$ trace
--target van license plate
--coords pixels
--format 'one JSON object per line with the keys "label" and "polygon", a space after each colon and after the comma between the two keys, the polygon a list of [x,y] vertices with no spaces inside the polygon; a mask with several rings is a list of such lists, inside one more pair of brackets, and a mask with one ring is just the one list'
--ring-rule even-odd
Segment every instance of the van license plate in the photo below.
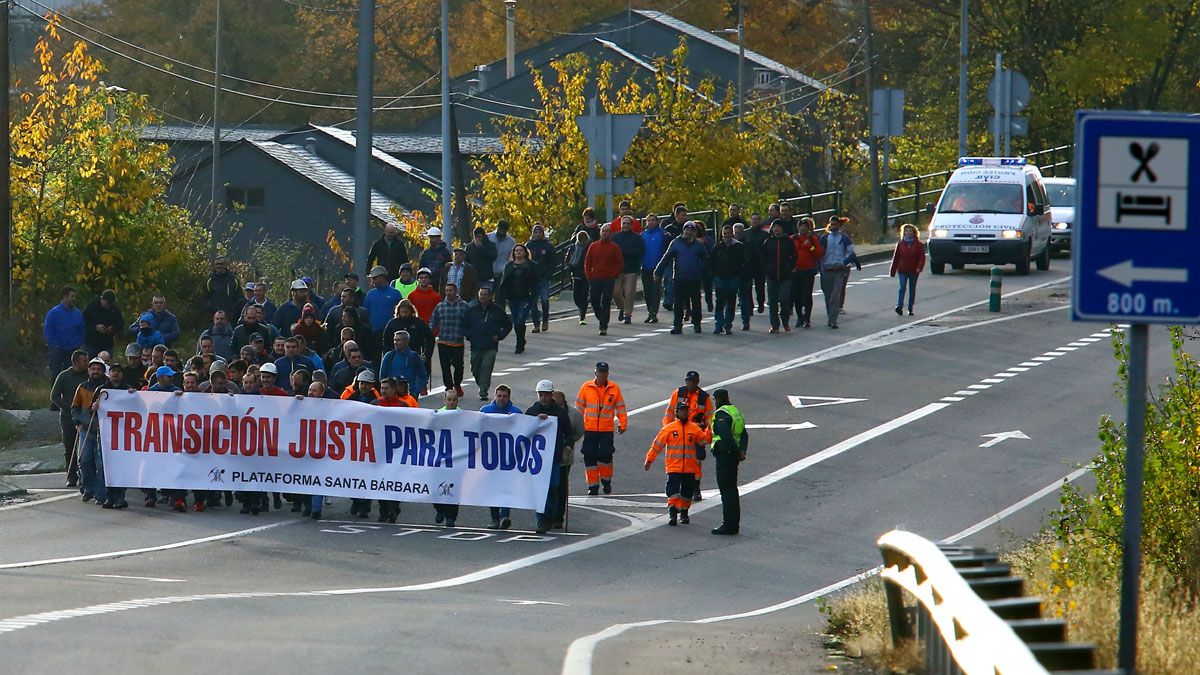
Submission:
{"label": "van license plate", "polygon": [[970,245],[960,246],[960,253],[988,253],[990,250],[990,246]]}

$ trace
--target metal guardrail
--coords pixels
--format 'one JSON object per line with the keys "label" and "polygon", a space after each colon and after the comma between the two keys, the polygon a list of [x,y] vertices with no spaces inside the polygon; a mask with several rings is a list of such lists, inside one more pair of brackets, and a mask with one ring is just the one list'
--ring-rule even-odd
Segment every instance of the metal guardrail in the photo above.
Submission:
{"label": "metal guardrail", "polygon": [[[895,529],[881,536],[877,542],[885,564],[880,574],[885,587],[893,643],[915,640],[924,652],[925,672],[931,675],[1043,675],[1053,672],[1085,672],[1118,675],[1122,671],[1095,671],[1094,645],[1067,643],[1065,621],[1040,618],[1041,600],[1024,597],[1024,579],[1012,576],[1010,565],[1000,563],[996,556],[980,549],[937,545],[917,535]],[[912,609],[905,605],[905,594],[916,600]]]}
{"label": "metal guardrail", "polygon": [[[889,224],[900,222],[912,222],[920,229],[925,212],[925,204],[935,202],[940,196],[953,169],[949,170],[894,180],[884,184]],[[1023,154],[1027,161],[1038,166],[1044,175],[1049,176],[1070,175],[1075,145],[1069,144]],[[894,191],[902,193],[893,195]]]}

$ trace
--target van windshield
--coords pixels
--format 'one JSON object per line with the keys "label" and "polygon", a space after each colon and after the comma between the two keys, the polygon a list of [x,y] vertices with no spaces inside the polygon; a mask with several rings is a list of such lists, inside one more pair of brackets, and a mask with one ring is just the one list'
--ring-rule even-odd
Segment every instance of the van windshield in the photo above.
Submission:
{"label": "van windshield", "polygon": [[1021,185],[996,183],[951,183],[945,190],[939,205],[938,213],[981,213],[1004,214],[1022,214],[1024,210],[1024,191]]}
{"label": "van windshield", "polygon": [[1073,207],[1075,196],[1075,184],[1057,184],[1047,183],[1046,188],[1050,205],[1054,207]]}

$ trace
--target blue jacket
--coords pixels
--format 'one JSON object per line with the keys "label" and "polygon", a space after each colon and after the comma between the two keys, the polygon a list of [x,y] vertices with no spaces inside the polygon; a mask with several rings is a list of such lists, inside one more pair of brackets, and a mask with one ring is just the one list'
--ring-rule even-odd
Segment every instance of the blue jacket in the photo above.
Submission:
{"label": "blue jacket", "polygon": [[647,271],[653,271],[666,251],[671,239],[670,235],[660,227],[643,229],[640,235],[645,243],[645,250],[642,259],[642,270]]}
{"label": "blue jacket", "polygon": [[153,328],[161,334],[161,343],[169,347],[173,345],[174,341],[180,336],[180,330],[177,318],[169,310],[164,310],[160,313],[156,313],[152,310],[149,310],[142,315],[139,315],[139,319],[132,324],[129,328],[130,334],[136,335],[139,330],[139,323],[141,316],[148,314],[153,317],[154,321],[152,323]]}
{"label": "blue jacket", "polygon": [[511,399],[510,400],[508,406],[502,409],[497,406],[494,400],[480,408],[480,412],[485,413],[491,413],[511,415],[512,414],[519,414],[522,412],[520,408],[513,403]]}
{"label": "blue jacket", "polygon": [[299,321],[302,311],[303,305],[296,305],[293,301],[289,300],[281,305],[274,311],[274,315],[270,323],[278,329],[280,337],[289,337],[292,335],[291,330],[292,325]]}
{"label": "blue jacket", "polygon": [[379,380],[388,377],[402,377],[409,382],[409,391],[417,395],[424,391],[429,381],[429,376],[422,357],[410,348],[399,354],[394,348],[384,354],[380,362],[380,368],[377,374]]}
{"label": "blue jacket", "polygon": [[55,347],[65,350],[73,350],[82,346],[84,337],[84,323],[82,311],[75,307],[69,308],[60,303],[50,309],[45,316],[43,332],[46,343],[50,347]]}
{"label": "blue jacket", "polygon": [[393,317],[395,308],[402,298],[400,291],[391,286],[380,288],[374,288],[367,292],[363,304],[368,313],[372,329],[377,332],[382,330]]}
{"label": "blue jacket", "polygon": [[694,240],[689,244],[682,236],[672,241],[655,270],[655,276],[665,276],[668,271],[672,271],[671,278],[676,281],[701,281],[707,258],[707,250],[704,244],[698,240]]}
{"label": "blue jacket", "polygon": [[[482,305],[477,302],[471,305],[464,314],[464,336],[470,344],[472,352],[498,348],[498,342],[503,340],[512,329],[512,324],[507,314],[494,302],[490,303],[485,311]],[[492,341],[493,336],[497,337],[498,341]]]}
{"label": "blue jacket", "polygon": [[277,370],[277,386],[292,393],[291,376],[294,370],[299,369],[307,369],[311,372],[322,368],[311,358],[304,355],[299,355],[292,359],[282,357],[276,360],[274,364]]}
{"label": "blue jacket", "polygon": [[139,330],[136,336],[136,342],[140,348],[152,348],[160,344],[164,344],[162,334],[151,326],[146,332]]}

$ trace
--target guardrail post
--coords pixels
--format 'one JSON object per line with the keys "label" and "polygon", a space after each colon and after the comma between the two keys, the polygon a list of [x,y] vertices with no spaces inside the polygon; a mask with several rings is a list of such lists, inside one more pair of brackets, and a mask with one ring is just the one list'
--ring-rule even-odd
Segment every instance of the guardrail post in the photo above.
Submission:
{"label": "guardrail post", "polygon": [[914,222],[919,232],[921,225],[921,217],[922,213],[921,200],[921,179],[920,175],[917,175],[914,180],[913,210],[914,214]]}
{"label": "guardrail post", "polygon": [[814,198],[811,192],[807,194],[808,200],[808,215],[810,218],[813,217],[814,209],[815,209],[814,202]]}
{"label": "guardrail post", "polygon": [[1002,270],[998,265],[991,268],[990,279],[989,308],[989,312],[998,312],[1001,310]]}
{"label": "guardrail post", "polygon": [[[904,607],[902,589],[895,584],[885,581],[884,585],[893,645],[905,640],[914,638],[913,628],[909,621]],[[918,606],[918,617],[921,610]]]}

